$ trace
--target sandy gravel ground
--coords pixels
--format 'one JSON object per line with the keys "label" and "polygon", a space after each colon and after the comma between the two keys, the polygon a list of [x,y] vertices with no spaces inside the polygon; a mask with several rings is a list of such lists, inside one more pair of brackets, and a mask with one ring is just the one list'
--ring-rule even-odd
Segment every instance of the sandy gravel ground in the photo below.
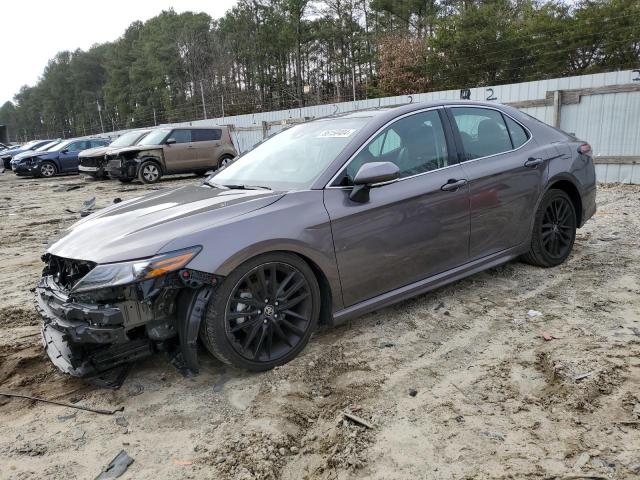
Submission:
{"label": "sandy gravel ground", "polygon": [[[122,479],[465,479],[640,478],[640,187],[600,186],[598,214],[578,234],[574,254],[563,267],[542,270],[515,261],[420,297],[374,313],[339,328],[319,331],[299,359],[265,374],[250,374],[227,368],[206,357],[201,375],[186,379],[160,355],[135,366],[120,391],[111,391],[89,386],[58,373],[43,356],[31,291],[41,271],[40,254],[52,236],[78,218],[82,201],[95,196],[97,207],[143,194],[149,187],[111,182],[86,182],[77,176],[34,181],[3,174],[0,183],[0,390],[31,394],[103,408],[125,407],[122,413],[106,416],[0,396],[0,479],[92,479],[123,448],[135,461]],[[343,418],[342,412],[351,411],[371,425],[368,429]],[[189,177],[160,183],[161,189],[198,180]],[[542,316],[528,316],[528,310],[538,310]]]}

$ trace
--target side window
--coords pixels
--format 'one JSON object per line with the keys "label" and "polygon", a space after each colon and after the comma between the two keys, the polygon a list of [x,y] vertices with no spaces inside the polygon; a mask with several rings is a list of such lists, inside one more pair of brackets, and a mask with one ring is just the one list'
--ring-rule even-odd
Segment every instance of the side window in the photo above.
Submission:
{"label": "side window", "polygon": [[221,139],[221,129],[195,129],[191,131],[192,133],[192,142],[207,141],[213,141]]}
{"label": "side window", "polygon": [[90,144],[89,148],[93,148],[100,147],[106,145],[106,142],[101,140],[93,140],[89,142]]}
{"label": "side window", "polygon": [[488,156],[512,150],[512,144],[502,115],[498,110],[470,107],[453,107],[451,109],[461,137],[467,160]]}
{"label": "side window", "polygon": [[513,148],[517,148],[524,144],[528,139],[528,135],[525,129],[519,124],[509,117],[505,116],[505,120],[510,134],[513,145]]}
{"label": "side window", "polygon": [[177,129],[172,132],[168,138],[174,138],[178,144],[183,143],[188,143],[192,141],[191,129]]}
{"label": "side window", "polygon": [[87,149],[87,146],[86,146],[88,142],[84,141],[80,141],[72,143],[66,149],[70,152],[78,152]]}
{"label": "side window", "polygon": [[367,147],[362,150],[349,164],[346,169],[347,180],[343,180],[343,184],[350,184],[360,167],[365,163],[379,161],[387,161],[395,163],[399,168],[401,178],[410,176],[449,166],[449,161],[445,133],[437,110],[425,111],[398,120],[374,137]]}

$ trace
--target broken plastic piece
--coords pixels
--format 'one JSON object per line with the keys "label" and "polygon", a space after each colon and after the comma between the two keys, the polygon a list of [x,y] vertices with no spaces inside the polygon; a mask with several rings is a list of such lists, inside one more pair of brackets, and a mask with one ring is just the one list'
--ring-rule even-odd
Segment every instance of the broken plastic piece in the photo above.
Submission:
{"label": "broken plastic piece", "polygon": [[116,456],[102,471],[96,478],[95,480],[103,480],[114,479],[119,477],[125,473],[128,468],[134,461],[124,450],[121,450]]}

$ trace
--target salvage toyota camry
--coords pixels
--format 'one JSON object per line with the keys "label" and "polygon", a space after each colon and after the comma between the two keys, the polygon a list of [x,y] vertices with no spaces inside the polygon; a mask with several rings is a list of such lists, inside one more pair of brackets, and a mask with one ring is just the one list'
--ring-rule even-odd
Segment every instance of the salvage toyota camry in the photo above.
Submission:
{"label": "salvage toyota camry", "polygon": [[76,376],[89,376],[158,352],[173,351],[194,371],[198,368],[197,347],[199,342],[222,362],[251,370],[262,371],[287,362],[300,353],[319,324],[332,325],[517,258],[546,268],[558,265],[570,255],[576,232],[595,212],[595,175],[590,145],[507,106],[463,101],[409,105],[348,113],[295,125],[269,138],[200,184],[157,192],[108,207],[74,224],[46,251],[44,273],[36,289],[37,302],[44,321],[42,333],[48,356],[62,370]]}

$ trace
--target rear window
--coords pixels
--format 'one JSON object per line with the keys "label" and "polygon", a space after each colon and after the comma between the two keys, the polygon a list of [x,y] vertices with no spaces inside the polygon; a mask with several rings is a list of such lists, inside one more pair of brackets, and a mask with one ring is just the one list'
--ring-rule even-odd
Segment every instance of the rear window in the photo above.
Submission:
{"label": "rear window", "polygon": [[513,145],[513,148],[517,148],[523,145],[528,140],[528,136],[526,130],[519,124],[509,117],[505,116],[505,120],[510,134]]}
{"label": "rear window", "polygon": [[221,129],[193,129],[192,132],[192,142],[206,141],[210,141],[219,140],[221,137]]}

